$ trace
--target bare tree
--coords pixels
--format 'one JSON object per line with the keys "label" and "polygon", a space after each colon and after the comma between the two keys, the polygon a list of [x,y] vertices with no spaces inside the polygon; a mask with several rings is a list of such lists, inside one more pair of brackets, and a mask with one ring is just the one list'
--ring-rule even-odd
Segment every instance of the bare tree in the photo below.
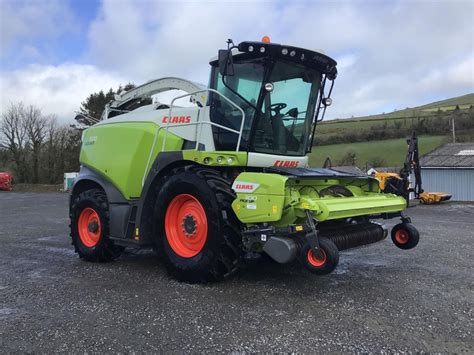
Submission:
{"label": "bare tree", "polygon": [[24,111],[24,122],[28,140],[28,145],[31,151],[31,155],[33,172],[33,183],[38,183],[39,181],[40,154],[44,142],[48,118],[42,115],[41,110],[36,107],[30,104]]}
{"label": "bare tree", "polygon": [[44,180],[51,184],[56,182],[57,178],[56,173],[56,166],[58,165],[57,148],[56,139],[58,128],[57,120],[55,116],[50,116],[45,131],[45,146],[43,151],[44,161],[43,167],[45,171],[44,172],[45,179]]}
{"label": "bare tree", "polygon": [[24,104],[20,102],[18,103],[11,103],[1,117],[0,126],[0,145],[11,153],[12,159],[16,166],[17,175],[19,180],[24,181],[27,176],[27,165],[26,161],[27,155],[26,149],[27,141],[27,134],[24,122],[25,110]]}

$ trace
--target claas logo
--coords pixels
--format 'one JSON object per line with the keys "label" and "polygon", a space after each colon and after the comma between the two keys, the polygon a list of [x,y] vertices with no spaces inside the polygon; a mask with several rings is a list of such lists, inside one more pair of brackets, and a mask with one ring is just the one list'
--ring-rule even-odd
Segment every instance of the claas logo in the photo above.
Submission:
{"label": "claas logo", "polygon": [[251,184],[245,184],[237,183],[235,187],[236,189],[243,190],[253,190],[255,186]]}
{"label": "claas logo", "polygon": [[191,116],[172,116],[169,120],[169,117],[168,116],[164,116],[162,119],[162,123],[190,123],[191,121]]}
{"label": "claas logo", "polygon": [[299,163],[298,161],[282,160],[277,160],[274,164],[275,167],[293,168],[294,168],[298,167]]}

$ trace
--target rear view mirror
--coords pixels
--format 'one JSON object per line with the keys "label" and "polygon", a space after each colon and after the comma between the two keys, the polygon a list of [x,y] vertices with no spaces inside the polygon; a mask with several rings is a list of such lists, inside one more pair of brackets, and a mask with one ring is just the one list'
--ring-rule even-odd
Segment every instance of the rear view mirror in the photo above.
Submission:
{"label": "rear view mirror", "polygon": [[234,74],[233,59],[231,50],[219,50],[218,53],[218,61],[220,74],[223,76],[233,76]]}

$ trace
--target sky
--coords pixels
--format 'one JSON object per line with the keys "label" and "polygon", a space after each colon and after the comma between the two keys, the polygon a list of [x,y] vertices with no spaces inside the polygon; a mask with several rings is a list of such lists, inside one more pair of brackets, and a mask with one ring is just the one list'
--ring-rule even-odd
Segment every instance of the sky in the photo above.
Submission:
{"label": "sky", "polygon": [[270,36],[271,41],[321,51],[337,60],[339,73],[333,93],[333,104],[327,112],[328,119],[382,113],[474,92],[474,0],[420,1],[218,1],[82,0],[0,0],[0,112],[10,103],[20,101],[40,107],[45,114],[56,114],[62,122],[71,122],[82,101],[91,93],[131,82],[138,84],[163,76],[176,76],[207,84],[209,73],[209,59],[217,55],[217,50],[226,47],[225,41],[231,37],[236,43],[247,40],[259,40],[265,35]]}

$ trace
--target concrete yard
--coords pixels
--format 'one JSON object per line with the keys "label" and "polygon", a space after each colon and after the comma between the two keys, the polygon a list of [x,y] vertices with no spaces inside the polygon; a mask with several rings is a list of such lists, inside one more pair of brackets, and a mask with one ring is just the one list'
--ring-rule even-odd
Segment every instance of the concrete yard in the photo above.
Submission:
{"label": "concrete yard", "polygon": [[[242,352],[376,352],[385,351],[474,352],[474,205],[450,203],[434,206],[417,206],[407,211],[422,234],[419,247],[408,251],[397,249],[389,239],[374,245],[341,253],[340,265],[332,275],[320,277],[308,274],[296,266],[278,265],[267,260],[248,266],[238,275],[229,281],[208,285],[191,285],[171,280],[152,251],[127,250],[116,262],[96,264],[80,261],[70,244],[68,226],[68,195],[59,193],[0,193],[0,353],[18,352],[127,352],[131,351]],[[391,219],[389,226],[399,222]]]}

